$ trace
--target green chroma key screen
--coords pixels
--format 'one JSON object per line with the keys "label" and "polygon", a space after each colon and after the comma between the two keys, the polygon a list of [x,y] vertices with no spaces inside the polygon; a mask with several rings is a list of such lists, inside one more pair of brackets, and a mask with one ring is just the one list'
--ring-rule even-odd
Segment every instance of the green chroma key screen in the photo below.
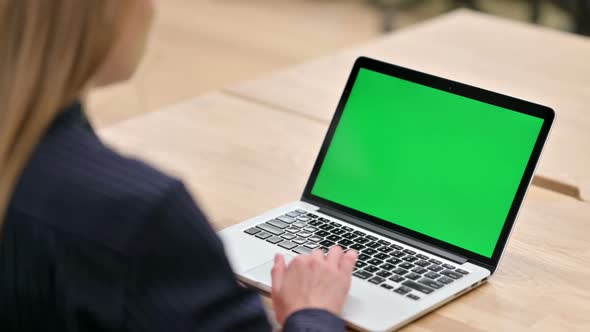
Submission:
{"label": "green chroma key screen", "polygon": [[491,257],[542,126],[543,119],[510,110],[361,68],[311,192],[316,196],[379,218],[487,257]]}

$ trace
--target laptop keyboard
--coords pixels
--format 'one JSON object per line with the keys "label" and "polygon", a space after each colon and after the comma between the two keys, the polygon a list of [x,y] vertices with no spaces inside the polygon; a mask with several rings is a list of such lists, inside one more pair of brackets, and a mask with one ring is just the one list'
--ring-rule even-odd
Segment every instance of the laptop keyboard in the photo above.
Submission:
{"label": "laptop keyboard", "polygon": [[327,252],[329,248],[335,245],[339,245],[345,250],[355,250],[359,253],[358,260],[354,269],[353,276],[366,281],[388,291],[418,301],[422,296],[429,295],[470,273],[456,266],[417,252],[403,245],[379,238],[301,209],[298,209],[248,229],[243,232],[299,254],[307,254],[316,248]]}

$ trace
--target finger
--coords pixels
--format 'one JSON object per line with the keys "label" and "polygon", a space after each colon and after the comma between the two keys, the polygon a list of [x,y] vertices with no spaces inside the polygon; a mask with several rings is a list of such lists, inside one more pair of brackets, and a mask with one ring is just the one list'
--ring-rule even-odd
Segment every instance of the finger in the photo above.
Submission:
{"label": "finger", "polygon": [[351,274],[352,273],[358,257],[357,253],[354,251],[347,251],[341,258],[339,265],[340,270],[345,273],[347,274]]}
{"label": "finger", "polygon": [[274,265],[271,272],[272,280],[272,293],[276,294],[281,288],[286,270],[286,266],[284,258],[282,254],[275,254]]}
{"label": "finger", "polygon": [[324,260],[324,254],[322,249],[316,249],[312,251],[310,255],[315,261],[315,259],[320,260]]}
{"label": "finger", "polygon": [[358,257],[359,252],[357,250],[353,249],[347,249],[346,251],[345,249],[345,253],[349,252],[353,252],[357,254]]}
{"label": "finger", "polygon": [[280,324],[284,324],[284,317],[281,310],[282,306],[282,302],[280,298],[280,292],[287,269],[283,255],[277,253],[274,260],[274,265],[271,272],[272,280],[271,297],[275,311],[277,320]]}
{"label": "finger", "polygon": [[338,266],[341,258],[343,254],[343,250],[340,246],[336,245],[332,247],[331,247],[328,253],[327,258],[327,262],[332,265]]}

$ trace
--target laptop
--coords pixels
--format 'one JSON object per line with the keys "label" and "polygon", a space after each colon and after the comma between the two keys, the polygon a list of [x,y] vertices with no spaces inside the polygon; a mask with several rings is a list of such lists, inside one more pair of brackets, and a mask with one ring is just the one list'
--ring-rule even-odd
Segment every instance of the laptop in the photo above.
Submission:
{"label": "laptop", "polygon": [[231,265],[241,281],[265,292],[270,291],[273,256],[280,252],[289,259],[316,249],[325,250],[336,245],[359,252],[351,288],[342,316],[350,327],[371,331],[388,331],[395,330],[486,282],[497,269],[554,119],[554,111],[547,107],[420,72],[367,58],[361,57],[355,63],[306,186],[300,200],[264,213],[220,232]]}

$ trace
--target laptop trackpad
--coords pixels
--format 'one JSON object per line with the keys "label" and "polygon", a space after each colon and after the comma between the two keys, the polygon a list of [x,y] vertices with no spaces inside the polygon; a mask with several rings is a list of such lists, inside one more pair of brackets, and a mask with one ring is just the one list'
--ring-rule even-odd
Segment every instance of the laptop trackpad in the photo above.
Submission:
{"label": "laptop trackpad", "polygon": [[[272,279],[271,272],[274,265],[274,260],[270,260],[266,262],[246,271],[243,275],[249,279],[257,282],[269,288],[269,290],[272,284]],[[289,255],[284,255],[285,261],[287,266],[294,257]]]}
{"label": "laptop trackpad", "polygon": [[[244,276],[251,280],[255,281],[259,283],[259,287],[263,286],[267,288],[266,290],[269,291],[271,287],[272,283],[271,271],[274,265],[274,259],[257,266],[245,272]],[[356,311],[360,310],[361,302],[360,298],[356,297],[355,294],[350,294],[350,292],[345,305],[344,311],[345,313],[348,311]],[[289,255],[285,255],[285,259],[287,266],[294,257]]]}

